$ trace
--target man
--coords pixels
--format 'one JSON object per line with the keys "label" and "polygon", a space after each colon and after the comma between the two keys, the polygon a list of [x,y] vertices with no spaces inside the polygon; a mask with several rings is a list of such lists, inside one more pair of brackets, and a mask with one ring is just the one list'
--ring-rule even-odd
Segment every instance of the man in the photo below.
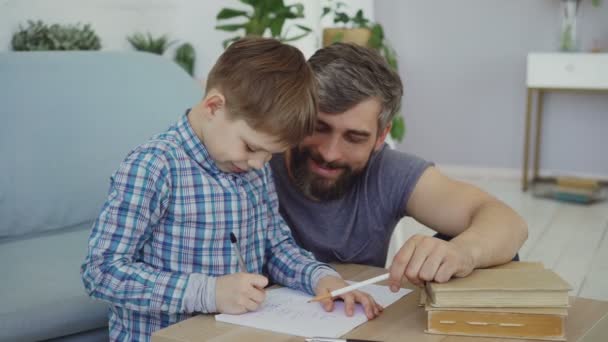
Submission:
{"label": "man", "polygon": [[315,254],[318,259],[325,262],[357,263],[384,267],[390,239],[395,225],[403,216],[408,215],[442,235],[454,238],[449,241],[417,234],[404,243],[390,264],[390,286],[395,292],[403,277],[420,287],[426,281],[444,282],[453,277],[464,277],[474,269],[505,263],[513,258],[527,237],[527,226],[523,219],[502,202],[473,186],[448,178],[429,162],[415,156],[392,150],[384,144],[392,119],[398,111],[403,91],[399,76],[372,50],[354,45],[339,43],[319,50],[309,60],[319,84],[319,112],[314,134],[306,138],[295,148],[274,158],[271,163],[281,206],[281,213],[289,224],[298,243]]}

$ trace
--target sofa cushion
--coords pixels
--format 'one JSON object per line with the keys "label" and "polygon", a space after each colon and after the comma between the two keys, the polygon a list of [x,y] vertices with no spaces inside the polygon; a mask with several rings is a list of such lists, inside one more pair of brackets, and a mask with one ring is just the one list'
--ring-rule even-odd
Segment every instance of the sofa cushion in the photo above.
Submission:
{"label": "sofa cushion", "polygon": [[190,107],[200,100],[203,94],[201,86],[173,61],[153,54],[133,52],[71,52],[20,52],[0,53],[0,211],[0,238],[63,228],[94,219],[106,197],[110,176],[131,149],[144,142],[151,136],[164,130]]}
{"label": "sofa cushion", "polygon": [[106,304],[89,298],[85,292],[80,275],[80,266],[84,259],[87,251],[87,243],[92,223],[88,222],[60,232],[50,232],[37,237],[25,239],[17,239],[0,243],[0,268],[3,279],[0,284],[0,341],[29,341],[45,339],[72,334],[107,326],[108,318]]}
{"label": "sofa cushion", "polygon": [[106,342],[110,340],[108,327],[104,327],[99,329],[87,331],[76,334],[45,340],[47,342]]}

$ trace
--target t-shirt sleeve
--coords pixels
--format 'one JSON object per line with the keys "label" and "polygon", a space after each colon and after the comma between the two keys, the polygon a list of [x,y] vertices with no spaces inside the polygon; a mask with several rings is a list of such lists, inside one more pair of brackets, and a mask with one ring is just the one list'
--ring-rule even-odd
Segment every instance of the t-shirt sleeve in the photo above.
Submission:
{"label": "t-shirt sleeve", "polygon": [[386,146],[375,156],[374,162],[370,164],[371,169],[369,175],[378,190],[377,196],[385,215],[390,215],[396,218],[400,218],[407,215],[405,208],[408,201],[420,177],[427,168],[434,164],[414,155],[394,150]]}

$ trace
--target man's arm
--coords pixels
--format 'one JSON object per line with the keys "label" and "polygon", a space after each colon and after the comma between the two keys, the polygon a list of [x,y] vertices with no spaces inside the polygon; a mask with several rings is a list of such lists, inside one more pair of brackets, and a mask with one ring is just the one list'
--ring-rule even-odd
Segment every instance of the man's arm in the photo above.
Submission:
{"label": "man's arm", "polygon": [[453,180],[440,173],[436,168],[430,167],[423,173],[407,203],[406,210],[408,214],[421,223],[440,233],[455,237],[449,242],[426,236],[416,235],[409,239],[397,253],[390,268],[392,283],[396,284],[404,276],[413,283],[420,285],[425,281],[445,282],[453,276],[462,277],[467,275],[475,268],[486,267],[505,263],[511,260],[527,238],[527,224],[518,214],[502,202],[472,185]]}

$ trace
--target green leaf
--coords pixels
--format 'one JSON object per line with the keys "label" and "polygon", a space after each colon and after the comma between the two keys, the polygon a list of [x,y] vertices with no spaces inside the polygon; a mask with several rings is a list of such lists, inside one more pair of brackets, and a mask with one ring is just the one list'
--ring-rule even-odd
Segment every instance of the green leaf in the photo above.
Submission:
{"label": "green leaf", "polygon": [[[293,6],[289,6],[278,9],[275,11],[270,12],[269,15],[273,15],[274,17],[279,18],[290,19],[303,18],[303,8],[299,9],[298,9],[297,5],[291,5]],[[292,8],[296,8],[295,12],[294,10],[293,12]]]}
{"label": "green leaf", "polygon": [[336,12],[334,18],[334,23],[337,24],[341,23],[346,24],[350,21],[350,18],[346,13],[342,12]]}
{"label": "green leaf", "polygon": [[[215,29],[232,32],[243,30],[242,35],[246,36],[250,35],[255,36],[266,36],[269,29],[271,37],[282,39],[289,33],[283,31],[286,23],[290,19],[304,18],[304,5],[298,2],[286,6],[283,0],[241,0],[241,2],[253,7],[252,11],[247,12],[233,9],[222,9],[217,16],[218,20],[240,16],[247,17],[246,21],[239,24],[216,25]],[[307,34],[313,30],[305,26],[298,25],[299,28]],[[287,38],[291,41],[303,37],[305,33]],[[234,39],[227,39],[223,44],[226,46]]]}
{"label": "green leaf", "polygon": [[296,26],[302,30],[306,32],[311,32],[312,30],[312,29],[306,26],[301,25],[299,24],[294,25]]}
{"label": "green leaf", "polygon": [[194,73],[194,66],[196,58],[194,47],[188,43],[184,43],[177,48],[175,52],[175,56],[174,58],[175,62],[179,64],[191,77]]}
{"label": "green leaf", "polygon": [[398,65],[396,53],[390,46],[384,45],[382,51],[383,49],[383,55],[385,59],[389,65],[394,71],[398,71]]}
{"label": "green leaf", "polygon": [[405,125],[403,117],[399,115],[398,115],[393,118],[392,123],[391,131],[390,133],[392,138],[397,141],[400,142],[402,141],[405,134]]}
{"label": "green leaf", "polygon": [[246,25],[244,24],[227,24],[225,25],[219,25],[215,26],[215,29],[221,30],[229,32],[234,32],[240,29],[245,29]]}
{"label": "green leaf", "polygon": [[248,17],[249,17],[247,12],[245,11],[227,8],[223,8],[217,15],[216,19],[220,20],[233,18],[241,16]]}
{"label": "green leaf", "polygon": [[599,7],[601,4],[601,0],[593,0],[592,3],[594,7]]}
{"label": "green leaf", "polygon": [[239,0],[243,3],[247,4],[251,6],[256,7],[262,2],[266,1],[264,0]]}
{"label": "green leaf", "polygon": [[362,10],[360,9],[352,19],[351,19],[355,27],[364,28],[366,28],[368,25],[369,21],[368,19],[364,17]]}
{"label": "green leaf", "polygon": [[261,3],[258,3],[259,6],[255,6],[260,8],[265,7],[266,12],[274,12],[279,11],[286,8],[286,7],[283,0],[262,0]]}
{"label": "green leaf", "polygon": [[136,33],[126,38],[135,50],[149,52],[161,55],[172,45],[177,41],[169,41],[168,35],[163,35],[155,39],[149,32],[145,35],[141,33]]}
{"label": "green leaf", "polygon": [[321,16],[322,19],[324,17],[331,12],[331,8],[329,7],[323,7],[323,12]]}
{"label": "green leaf", "polygon": [[384,37],[384,35],[382,27],[380,24],[374,24],[372,27],[371,31],[371,35],[368,41],[368,46],[373,49],[377,50],[381,48],[383,43]]}
{"label": "green leaf", "polygon": [[243,38],[240,36],[236,36],[229,38],[222,41],[222,45],[224,49],[228,47],[230,44],[231,43],[240,39],[241,38]]}
{"label": "green leaf", "polygon": [[270,26],[271,33],[272,37],[279,37],[281,34],[285,20],[284,18],[278,18],[276,19],[271,21]]}
{"label": "green leaf", "polygon": [[283,42],[289,42],[297,40],[302,38],[308,35],[310,33],[308,32],[304,33],[299,35],[293,36],[289,38],[284,38],[280,40]]}
{"label": "green leaf", "polygon": [[281,17],[285,19],[294,19],[301,18],[296,14],[292,12],[288,11],[283,11],[285,12],[277,12],[276,14],[272,14],[276,17]]}

